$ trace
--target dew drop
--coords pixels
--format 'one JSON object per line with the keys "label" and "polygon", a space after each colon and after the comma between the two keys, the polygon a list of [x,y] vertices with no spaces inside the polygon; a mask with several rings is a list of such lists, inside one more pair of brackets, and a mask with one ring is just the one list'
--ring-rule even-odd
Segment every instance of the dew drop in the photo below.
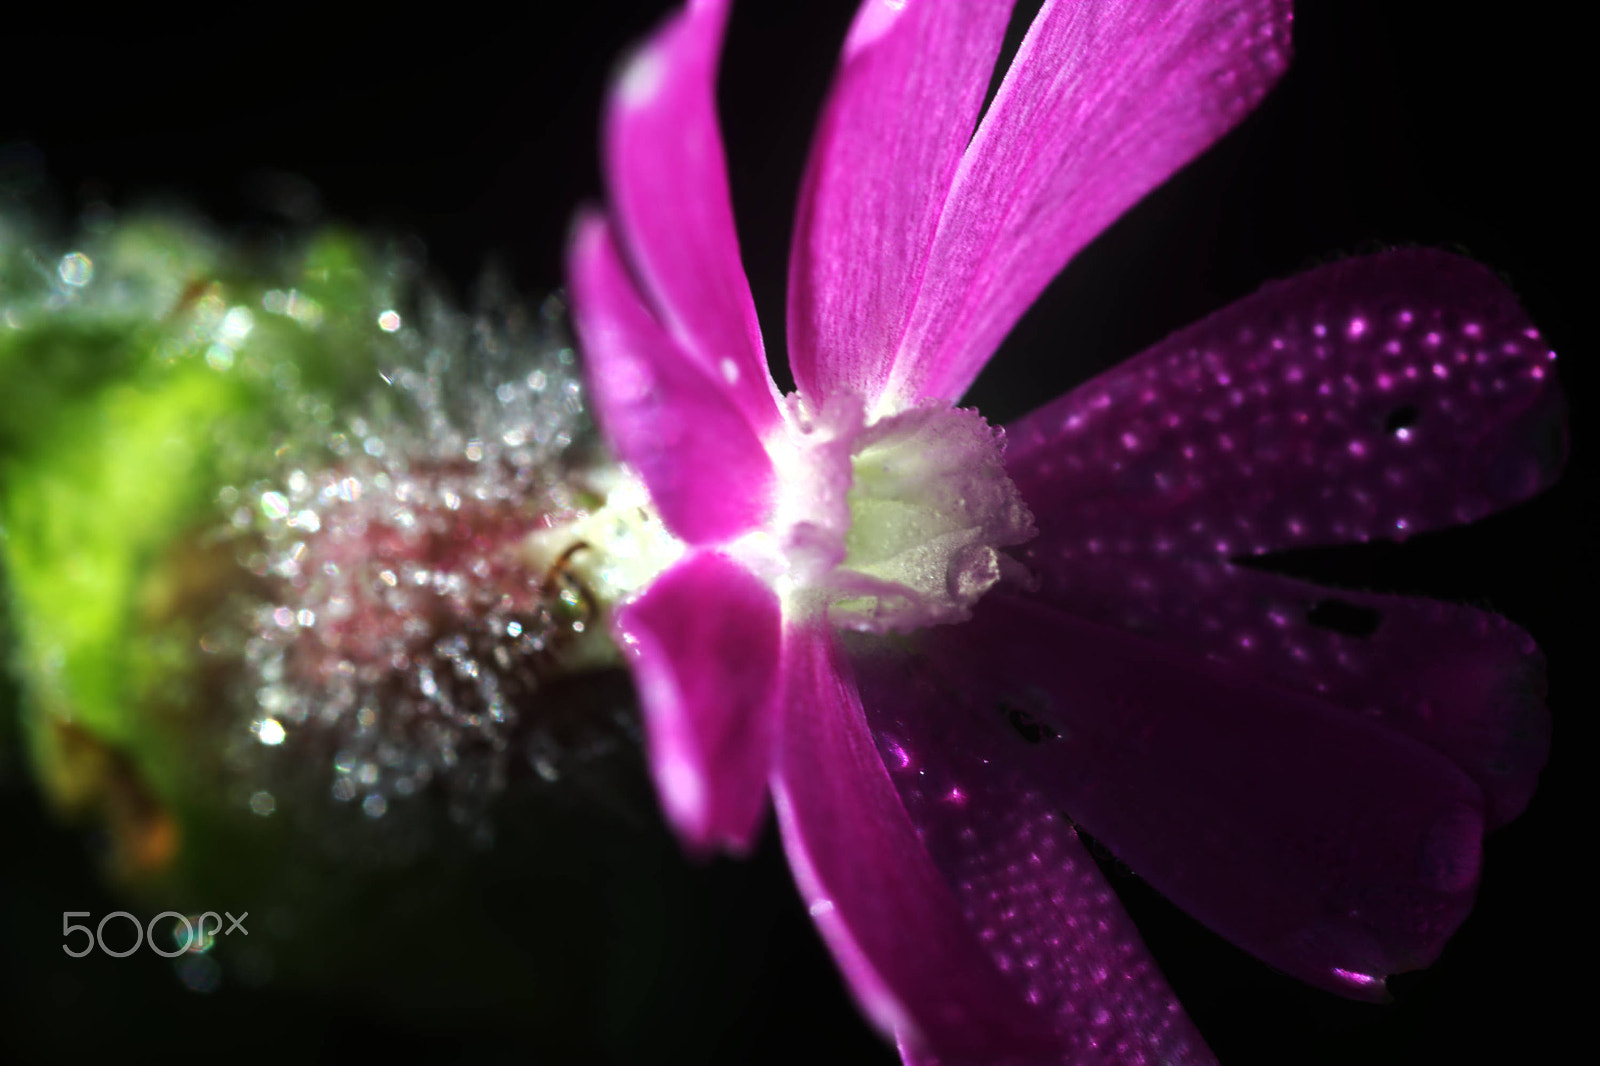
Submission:
{"label": "dew drop", "polygon": [[94,276],[94,265],[90,257],[83,253],[74,251],[63,256],[57,264],[57,275],[63,283],[73,288],[82,288],[88,285]]}

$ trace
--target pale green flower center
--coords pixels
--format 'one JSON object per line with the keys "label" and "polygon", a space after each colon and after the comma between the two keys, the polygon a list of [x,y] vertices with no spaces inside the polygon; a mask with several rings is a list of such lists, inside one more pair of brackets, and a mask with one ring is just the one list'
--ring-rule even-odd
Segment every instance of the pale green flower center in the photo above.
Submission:
{"label": "pale green flower center", "polygon": [[[776,469],[777,491],[768,523],[719,549],[746,566],[776,589],[791,620],[824,614],[837,627],[868,631],[901,631],[966,620],[977,601],[1010,571],[1022,572],[1003,552],[1034,537],[1032,517],[1003,466],[1003,435],[972,410],[929,406],[900,411],[867,424],[859,401],[841,397],[815,413],[791,395],[782,425],[765,444]],[[644,588],[683,555],[686,547],[665,529],[638,478],[619,468],[595,487],[604,502],[581,519],[537,534],[528,540],[524,554],[538,567],[562,566],[582,580],[601,605],[614,604]]]}
{"label": "pale green flower center", "polygon": [[809,417],[792,397],[787,437],[770,449],[779,468],[780,487],[771,536],[781,548],[779,588],[791,613],[823,610],[834,625],[868,631],[904,630],[967,619],[975,602],[1001,579],[1006,562],[1002,549],[1023,543],[1034,535],[1031,516],[1004,470],[1002,437],[973,410],[917,407],[866,424],[857,403],[837,400],[816,417]]}

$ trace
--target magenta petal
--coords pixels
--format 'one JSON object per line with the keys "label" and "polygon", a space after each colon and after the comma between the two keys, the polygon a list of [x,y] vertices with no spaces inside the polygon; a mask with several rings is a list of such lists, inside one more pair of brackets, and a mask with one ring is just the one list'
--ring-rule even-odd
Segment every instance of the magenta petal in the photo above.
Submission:
{"label": "magenta petal", "polygon": [[717,63],[728,6],[727,0],[699,0],[669,19],[630,59],[610,90],[604,126],[605,169],[610,203],[625,253],[649,305],[671,336],[701,370],[721,382],[758,433],[776,421],[777,409],[753,301],[740,259],[714,96]]}
{"label": "magenta petal", "polygon": [[1421,599],[1333,590],[1220,562],[1122,558],[1088,565],[1058,556],[1037,541],[1027,546],[1025,560],[1040,584],[1035,596],[1081,619],[1112,625],[1222,662],[1334,704],[1420,740],[1451,759],[1484,790],[1490,829],[1511,820],[1527,805],[1549,753],[1550,719],[1544,704],[1544,662],[1531,637],[1501,617],[1467,607]]}
{"label": "magenta petal", "polygon": [[682,561],[616,612],[612,628],[633,670],[643,708],[652,773],[669,820],[686,843],[699,850],[720,846],[736,851],[747,851],[759,827],[772,762],[773,724],[780,690],[781,610],[776,594],[747,570],[715,552],[701,552]]}
{"label": "magenta petal", "polygon": [[1513,297],[1488,269],[1468,260],[1430,250],[1403,250],[1337,263],[1273,285],[1205,319],[1008,427],[1007,467],[1043,529],[1060,531],[1059,550],[1084,559],[1111,554],[1213,557],[1389,537],[1466,522],[1526,498],[1554,481],[1564,455],[1564,412],[1549,351]]}
{"label": "magenta petal", "polygon": [[[892,643],[851,635],[845,638],[871,728],[893,782],[922,841],[999,970],[1021,981],[1024,998],[1050,1012],[1065,1050],[1047,1061],[1075,1066],[1122,1066],[1137,1062],[1180,1062],[1197,1066],[1214,1061],[1151,960],[1137,932],[1064,814],[1042,791],[1020,776],[1007,737],[994,732],[987,708],[947,698],[933,679]],[[955,1060],[907,1056],[915,1066],[955,1066]]]}
{"label": "magenta petal", "polygon": [[1049,0],[1037,16],[961,164],[935,239],[916,309],[902,343],[892,393],[903,403],[929,397],[959,398],[1021,314],[1074,254],[1129,207],[1222,135],[1251,110],[1287,65],[1290,16],[1289,0],[1156,0],[1134,4],[1101,0]]}
{"label": "magenta petal", "polygon": [[1059,1046],[1043,1013],[1025,1001],[1021,983],[999,972],[919,838],[877,752],[854,686],[829,630],[819,627],[790,629],[786,654],[787,689],[773,790],[775,807],[792,871],[818,927],[868,1018],[916,1052],[953,1060],[1004,1061],[1008,1055],[1048,1054]]}
{"label": "magenta petal", "polygon": [[1010,3],[952,3],[947,0],[867,0],[858,11],[831,93],[816,130],[800,198],[791,257],[788,314],[790,359],[799,388],[815,400],[846,390],[871,403],[884,388],[922,277],[938,219],[963,150],[971,138],[1009,16]]}
{"label": "magenta petal", "polygon": [[771,462],[752,426],[722,385],[695,366],[663,331],[643,303],[619,255],[605,219],[589,211],[577,218],[567,258],[576,330],[583,343],[598,420],[619,457],[640,472],[667,527],[691,544],[721,542],[758,525],[770,511],[774,477]]}
{"label": "magenta petal", "polygon": [[1357,998],[1382,999],[1385,976],[1431,963],[1471,907],[1481,858],[1482,792],[1453,762],[1417,741],[1329,704],[1189,652],[1006,595],[989,595],[966,626],[929,629],[921,635],[922,665],[951,700],[963,699],[1010,743],[1010,762],[1075,821],[1181,908],[1264,961],[1318,987]]}

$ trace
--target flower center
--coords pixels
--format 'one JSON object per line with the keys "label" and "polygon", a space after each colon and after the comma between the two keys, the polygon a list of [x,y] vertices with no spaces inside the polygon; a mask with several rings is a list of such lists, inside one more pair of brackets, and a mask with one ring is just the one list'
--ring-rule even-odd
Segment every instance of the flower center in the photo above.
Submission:
{"label": "flower center", "polygon": [[[975,603],[1010,570],[1022,570],[1001,552],[1035,536],[1032,516],[1003,466],[1003,434],[973,410],[923,406],[868,421],[858,398],[833,397],[817,412],[795,394],[787,398],[782,423],[765,444],[776,469],[777,494],[767,524],[719,548],[775,588],[789,618],[823,615],[835,626],[873,632],[898,631],[967,620]],[[605,503],[584,517],[528,537],[520,553],[535,569],[546,570],[558,560],[606,608],[647,586],[682,555],[686,547],[664,528],[637,477],[620,468],[608,480],[591,472],[592,488]]]}
{"label": "flower center", "polygon": [[972,410],[921,406],[866,423],[859,400],[835,398],[813,417],[796,397],[789,398],[787,434],[769,447],[778,466],[780,489],[772,527],[785,564],[778,585],[791,611],[825,610],[833,625],[866,631],[904,631],[932,624],[965,621],[979,598],[1000,580],[1005,562],[1001,549],[1023,543],[1035,534],[1032,517],[1003,467],[1003,435]]}

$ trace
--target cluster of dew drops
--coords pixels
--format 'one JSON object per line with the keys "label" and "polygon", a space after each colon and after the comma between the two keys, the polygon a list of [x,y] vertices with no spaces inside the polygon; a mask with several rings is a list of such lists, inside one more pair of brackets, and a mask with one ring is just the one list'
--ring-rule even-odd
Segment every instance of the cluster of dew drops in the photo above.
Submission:
{"label": "cluster of dew drops", "polygon": [[[528,536],[582,515],[604,502],[590,475],[603,469],[559,298],[552,295],[535,312],[509,296],[504,279],[485,274],[471,312],[459,311],[436,291],[418,283],[418,249],[389,248],[350,306],[327,306],[287,285],[250,296],[223,284],[195,286],[221,242],[188,224],[153,226],[152,253],[107,253],[98,246],[122,231],[107,212],[80,234],[84,248],[45,253],[25,219],[0,213],[0,249],[22,266],[0,272],[0,328],[56,314],[176,323],[175,305],[186,323],[164,343],[169,363],[192,352],[213,371],[267,380],[300,413],[282,439],[249,442],[224,468],[250,471],[216,492],[214,521],[202,539],[237,568],[226,606],[203,620],[198,646],[213,684],[201,698],[222,706],[220,747],[238,800],[259,816],[273,815],[286,795],[321,794],[373,821],[395,822],[396,805],[425,793],[443,797],[450,816],[483,836],[490,802],[517,769],[554,782],[566,767],[639,740],[629,707],[565,706],[540,694],[552,682],[609,654],[594,605],[581,582],[523,552]],[[340,409],[300,385],[296,361],[257,343],[260,323],[275,316],[312,335],[357,314],[376,369],[368,395]],[[329,803],[315,800],[301,808],[314,820]]]}
{"label": "cluster of dew drops", "polygon": [[322,439],[289,452],[275,476],[222,488],[217,499],[239,562],[257,579],[257,592],[233,609],[201,645],[242,661],[227,694],[247,732],[229,745],[229,757],[255,785],[246,802],[259,815],[275,811],[274,789],[327,787],[333,800],[376,820],[429,787],[445,797],[452,817],[486,833],[486,806],[518,764],[554,781],[564,759],[585,754],[549,723],[525,720],[541,712],[540,686],[569,667],[595,635],[595,608],[582,586],[550,567],[535,566],[520,549],[530,534],[560,523],[590,504],[577,458],[589,433],[582,388],[554,297],[531,316],[487,283],[475,314],[459,314],[432,298],[413,327],[392,310],[379,315],[378,328],[393,335],[398,359],[381,373],[372,401],[330,423]]}

